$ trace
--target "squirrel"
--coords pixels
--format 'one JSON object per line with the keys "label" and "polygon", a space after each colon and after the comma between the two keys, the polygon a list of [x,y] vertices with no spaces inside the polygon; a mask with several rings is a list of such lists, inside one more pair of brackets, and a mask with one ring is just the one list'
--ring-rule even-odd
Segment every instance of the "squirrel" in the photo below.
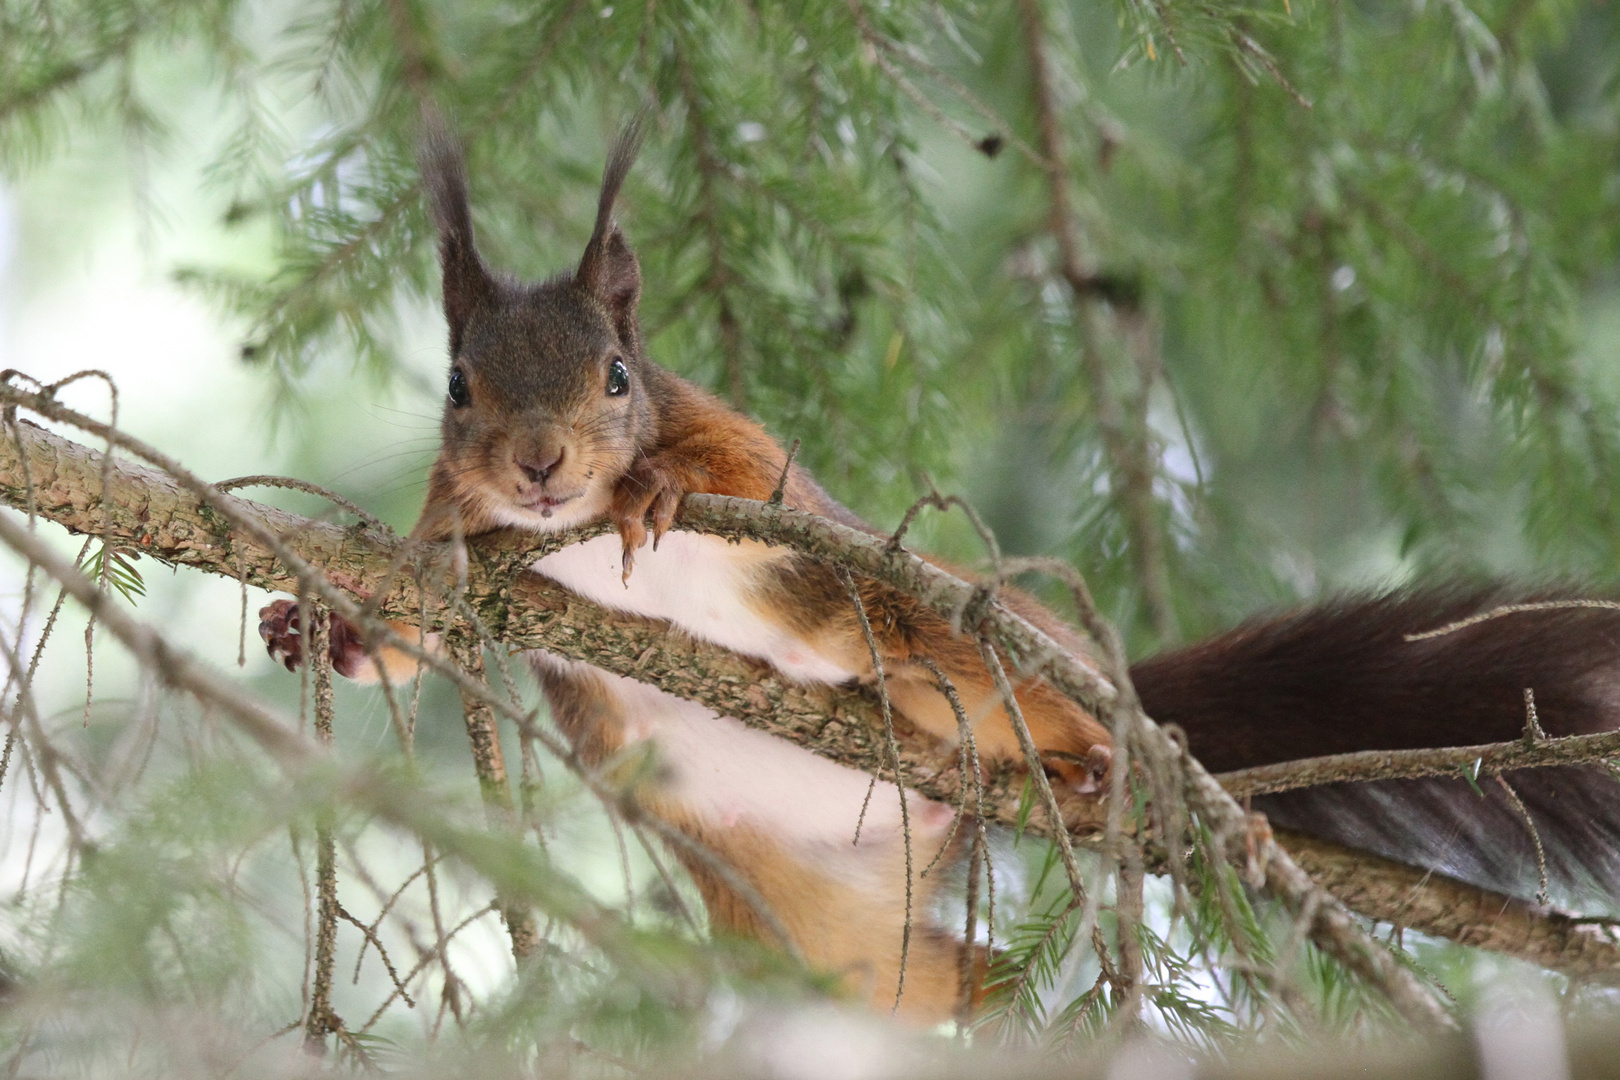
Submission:
{"label": "squirrel", "polygon": [[[439,452],[414,537],[435,541],[507,527],[543,533],[606,519],[618,530],[542,557],[531,569],[604,606],[659,619],[809,683],[875,682],[873,658],[842,578],[827,564],[786,549],[670,530],[683,495],[705,492],[766,501],[781,486],[783,504],[881,535],[826,493],[761,426],[647,357],[637,314],[642,284],[639,264],[612,212],[641,140],[634,121],[609,150],[593,231],[576,268],[535,285],[492,274],[476,251],[461,148],[441,123],[430,122],[422,146],[423,181],[438,234],[450,362]],[[1524,728],[1523,689],[1534,687],[1551,734],[1615,727],[1620,612],[1593,608],[1544,611],[1482,623],[1429,641],[1404,638],[1499,603],[1497,593],[1435,590],[1351,600],[1243,627],[1210,641],[1135,664],[1130,673],[1148,715],[1186,730],[1192,752],[1215,771],[1346,750],[1459,745],[1516,738]],[[848,990],[887,1010],[899,985],[908,888],[899,788],[881,782],[852,845],[871,778],[691,702],[582,663],[535,651],[528,655],[559,727],[588,764],[600,767],[628,748],[651,743],[661,768],[636,794],[638,805],[707,848],[745,880],[810,966],[841,976]],[[1615,794],[1602,767],[1570,766],[1511,774],[1523,811],[1492,785],[1480,797],[1465,778],[1336,785],[1254,799],[1274,822],[1522,895],[1540,880],[1524,812],[1536,818],[1549,869],[1579,888],[1620,882],[1620,828],[1596,810]],[[1023,760],[1017,739],[976,645],[922,603],[872,581],[858,581],[894,710],[947,743],[958,739],[957,718],[930,668],[936,663],[958,690],[983,761]],[[933,918],[940,874],[910,881],[913,923],[898,1014],[923,1025],[952,1018],[962,1000],[978,1001],[989,960],[980,947],[962,964],[962,943]],[[1109,732],[1091,715],[1037,676],[1014,685],[1031,736],[1064,801],[1100,798],[1111,763]],[[702,895],[715,928],[772,941],[767,921],[706,863],[676,851]],[[297,604],[281,599],[262,609],[260,631],[272,656],[293,669],[302,658]],[[953,809],[906,791],[912,845],[928,852],[950,842]],[[1025,594],[1007,588],[997,598],[1077,655],[1095,659],[1087,639]],[[364,680],[379,675],[353,630],[334,618],[330,654],[339,673]],[[394,679],[415,673],[410,659],[385,649],[378,659]]]}

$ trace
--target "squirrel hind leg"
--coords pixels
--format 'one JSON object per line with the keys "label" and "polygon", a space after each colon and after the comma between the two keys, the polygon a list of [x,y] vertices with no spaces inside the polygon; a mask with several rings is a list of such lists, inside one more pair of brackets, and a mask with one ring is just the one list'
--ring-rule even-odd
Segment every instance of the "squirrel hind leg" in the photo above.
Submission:
{"label": "squirrel hind leg", "polygon": [[[1107,791],[1112,752],[1108,733],[1084,711],[1042,682],[1031,682],[1016,691],[1020,710],[1047,772],[1074,794],[1099,797]],[[973,734],[976,752],[982,762],[1024,759],[1022,745],[996,689],[982,668],[978,671],[964,670],[950,676]],[[960,738],[960,719],[929,671],[919,665],[900,667],[887,683],[892,704],[908,720],[942,740],[955,744]]]}
{"label": "squirrel hind leg", "polygon": [[1048,774],[1056,777],[1075,793],[1100,798],[1108,792],[1114,752],[1110,746],[1101,743],[1092,745],[1084,755],[1060,751],[1048,751],[1042,754],[1042,760]]}
{"label": "squirrel hind leg", "polygon": [[[895,1007],[902,976],[902,948],[906,920],[905,875],[900,846],[891,844],[882,868],[867,865],[858,850],[814,854],[784,845],[765,832],[744,827],[716,832],[688,822],[671,821],[728,862],[755,891],[811,968],[837,976],[842,993],[867,1001],[873,1010],[885,1014]],[[914,884],[909,945],[904,950],[904,989],[899,995],[897,1015],[905,1022],[925,1028],[952,1019],[963,996],[961,982],[963,943],[936,922],[931,913],[939,876],[932,875]],[[769,942],[775,940],[758,913],[703,862],[679,851],[675,852],[697,885],[716,929]],[[984,965],[975,963],[969,995],[975,1002],[980,998]]]}

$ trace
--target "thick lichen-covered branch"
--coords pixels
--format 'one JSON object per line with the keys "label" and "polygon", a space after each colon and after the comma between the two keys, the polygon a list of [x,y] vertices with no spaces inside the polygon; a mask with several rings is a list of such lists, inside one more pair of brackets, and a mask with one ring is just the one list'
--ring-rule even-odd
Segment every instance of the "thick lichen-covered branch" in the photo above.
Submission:
{"label": "thick lichen-covered branch", "polygon": [[[649,682],[805,746],[843,764],[874,772],[889,765],[873,696],[859,689],[791,683],[763,665],[693,639],[664,622],[611,612],[548,581],[517,569],[533,559],[521,552],[533,537],[497,537],[471,545],[464,599],[499,640],[520,648],[541,648]],[[216,511],[161,471],[115,459],[111,472],[111,498],[101,503],[103,455],[22,420],[0,440],[0,498],[78,532],[100,535],[122,548],[168,563],[212,571],[270,591],[298,592],[299,580],[266,546],[232,528]],[[415,621],[424,604],[412,573],[394,572],[403,540],[360,526],[346,528],[226,495],[237,512],[252,515],[311,564],[321,567],[331,583],[358,599],[372,598],[380,615]],[[900,766],[907,785],[943,802],[959,801],[961,780],[954,751],[901,724]],[[1011,772],[986,777],[985,803],[988,816],[1015,822],[1021,789]],[[444,618],[443,598],[429,590],[430,619]],[[440,579],[450,577],[441,562]]]}
{"label": "thick lichen-covered branch", "polygon": [[1317,882],[1364,916],[1472,946],[1515,956],[1581,979],[1608,984],[1620,983],[1620,945],[1610,924],[1588,921],[1375,856],[1301,834],[1284,832],[1277,837]]}

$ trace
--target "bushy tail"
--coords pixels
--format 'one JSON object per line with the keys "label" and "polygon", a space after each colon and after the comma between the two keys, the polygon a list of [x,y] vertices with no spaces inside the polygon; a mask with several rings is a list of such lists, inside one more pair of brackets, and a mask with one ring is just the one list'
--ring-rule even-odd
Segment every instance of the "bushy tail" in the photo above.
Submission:
{"label": "bushy tail", "polygon": [[[1408,635],[1423,634],[1505,606],[1583,599],[1569,592],[1515,593],[1499,589],[1405,591],[1382,596],[1351,598],[1243,626],[1205,643],[1150,658],[1131,669],[1148,716],[1184,728],[1193,753],[1213,772],[1358,750],[1445,747],[1514,740],[1525,731],[1525,688],[1533,689],[1540,723],[1552,737],[1620,728],[1620,608],[1574,607],[1519,611],[1413,641]],[[1540,879],[1536,840],[1541,840],[1554,902],[1583,909],[1620,909],[1620,780],[1607,766],[1594,763],[1504,773],[1509,788],[1486,776],[1473,785],[1464,777],[1334,784],[1254,798],[1254,805],[1280,827],[1298,830],[1527,899],[1535,898]]]}

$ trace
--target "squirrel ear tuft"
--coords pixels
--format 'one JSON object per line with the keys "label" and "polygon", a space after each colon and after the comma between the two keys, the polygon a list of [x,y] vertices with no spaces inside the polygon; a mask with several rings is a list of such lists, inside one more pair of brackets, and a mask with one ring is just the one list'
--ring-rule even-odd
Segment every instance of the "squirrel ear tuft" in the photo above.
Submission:
{"label": "squirrel ear tuft", "polygon": [[595,227],[575,275],[576,283],[597,297],[611,312],[622,338],[633,346],[637,346],[636,313],[641,281],[638,261],[612,217],[614,203],[639,150],[645,112],[640,112],[629,121],[616,139],[609,153],[601,190]]}
{"label": "squirrel ear tuft", "polygon": [[639,262],[618,227],[613,225],[602,242],[591,265],[591,279],[579,278],[608,309],[621,339],[626,345],[639,352],[639,328],[637,313],[641,284]]}
{"label": "squirrel ear tuft", "polygon": [[475,312],[492,304],[496,285],[476,251],[470,214],[463,151],[440,113],[430,106],[423,107],[423,132],[419,150],[419,164],[432,215],[439,234],[439,251],[442,270],[444,311],[449,325],[451,356],[458,354],[466,324]]}

